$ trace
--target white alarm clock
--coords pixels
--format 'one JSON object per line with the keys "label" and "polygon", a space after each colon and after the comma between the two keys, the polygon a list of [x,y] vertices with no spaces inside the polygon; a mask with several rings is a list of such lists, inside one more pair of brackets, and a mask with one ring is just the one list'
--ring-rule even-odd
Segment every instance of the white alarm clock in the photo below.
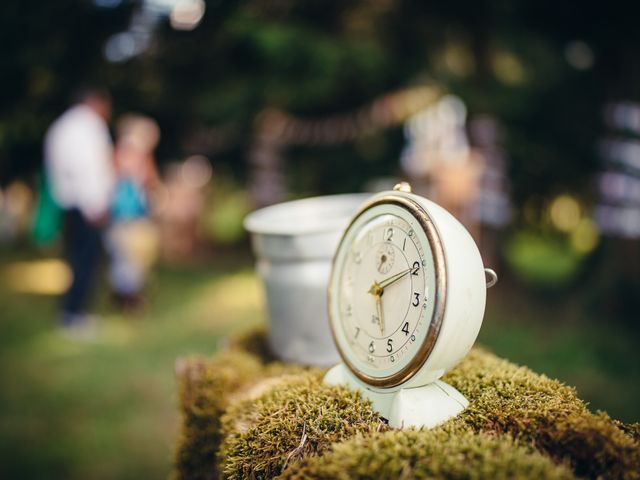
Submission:
{"label": "white alarm clock", "polygon": [[484,268],[477,246],[469,233],[451,214],[433,202],[412,193],[408,184],[400,183],[391,191],[375,195],[360,208],[347,228],[335,254],[328,289],[328,306],[332,334],[343,362],[330,370],[325,377],[325,383],[344,384],[359,391],[373,403],[373,407],[395,427],[411,426],[431,428],[460,413],[469,403],[463,395],[439,379],[465,356],[472,346],[480,329],[485,309],[486,291],[497,279],[495,272]]}

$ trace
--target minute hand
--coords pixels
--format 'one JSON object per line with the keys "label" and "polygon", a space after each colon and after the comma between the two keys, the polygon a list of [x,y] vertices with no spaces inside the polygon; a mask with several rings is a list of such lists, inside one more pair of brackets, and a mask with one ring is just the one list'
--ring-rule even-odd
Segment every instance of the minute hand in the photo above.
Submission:
{"label": "minute hand", "polygon": [[410,268],[408,269],[400,272],[384,280],[379,283],[379,289],[383,289],[389,286],[398,281],[406,275],[413,270]]}

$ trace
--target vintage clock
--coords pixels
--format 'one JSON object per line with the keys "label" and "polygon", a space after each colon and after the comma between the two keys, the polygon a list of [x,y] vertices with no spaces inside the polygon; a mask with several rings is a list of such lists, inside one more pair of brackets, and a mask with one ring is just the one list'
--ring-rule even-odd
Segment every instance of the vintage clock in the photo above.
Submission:
{"label": "vintage clock", "polygon": [[359,391],[371,400],[375,409],[394,426],[432,427],[460,413],[469,404],[463,395],[439,378],[459,362],[471,348],[478,334],[483,319],[487,288],[498,280],[494,271],[484,268],[478,248],[467,230],[448,212],[431,201],[412,193],[408,184],[400,183],[391,191],[375,195],[360,208],[347,228],[337,249],[329,282],[328,301],[331,330],[343,362],[329,370],[324,381],[331,384],[344,384]]}

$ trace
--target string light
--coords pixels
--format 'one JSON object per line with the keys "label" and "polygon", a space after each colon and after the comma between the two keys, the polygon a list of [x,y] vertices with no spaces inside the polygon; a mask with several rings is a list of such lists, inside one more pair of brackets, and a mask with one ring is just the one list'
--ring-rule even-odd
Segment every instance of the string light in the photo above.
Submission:
{"label": "string light", "polygon": [[368,105],[355,111],[344,114],[340,114],[318,119],[311,119],[298,117],[277,109],[266,109],[257,116],[256,121],[257,136],[262,139],[277,143],[281,145],[330,145],[348,142],[368,134],[403,123],[407,119],[436,102],[441,95],[437,88],[430,87],[416,87],[387,94],[375,100]]}
{"label": "string light", "polygon": [[282,201],[286,193],[284,176],[282,172],[283,160],[283,150],[290,146],[326,146],[352,142],[362,137],[390,127],[402,124],[409,118],[433,104],[442,96],[436,87],[419,86],[385,94],[367,105],[354,111],[318,119],[299,117],[277,109],[265,109],[256,117],[254,141],[248,152],[248,159],[250,167],[249,186],[254,204],[259,207]]}

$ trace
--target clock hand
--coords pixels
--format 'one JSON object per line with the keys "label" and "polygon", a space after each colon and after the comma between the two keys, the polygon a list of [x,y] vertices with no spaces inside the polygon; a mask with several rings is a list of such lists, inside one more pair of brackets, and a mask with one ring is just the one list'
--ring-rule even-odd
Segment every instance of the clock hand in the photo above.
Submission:
{"label": "clock hand", "polygon": [[375,296],[380,296],[384,293],[384,289],[389,286],[398,281],[406,275],[413,269],[410,268],[406,270],[398,273],[384,280],[379,283],[375,281],[370,288],[367,293],[371,294]]}
{"label": "clock hand", "polygon": [[412,270],[411,268],[400,272],[382,281],[378,284],[376,281],[373,286],[377,286],[382,292],[387,287],[400,280]]}
{"label": "clock hand", "polygon": [[379,322],[379,326],[381,331],[381,335],[384,335],[385,325],[383,313],[382,303],[380,295],[375,297],[376,301],[376,306]]}

